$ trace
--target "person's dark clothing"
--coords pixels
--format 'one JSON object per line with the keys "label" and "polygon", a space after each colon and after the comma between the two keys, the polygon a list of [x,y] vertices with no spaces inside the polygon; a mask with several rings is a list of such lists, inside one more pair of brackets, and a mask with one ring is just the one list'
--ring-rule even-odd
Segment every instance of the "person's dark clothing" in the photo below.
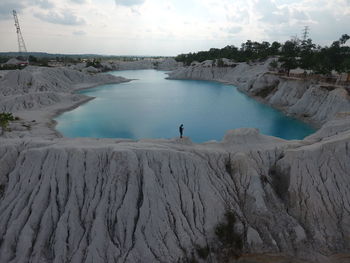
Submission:
{"label": "person's dark clothing", "polygon": [[183,135],[183,131],[184,129],[183,124],[181,124],[179,128],[180,136],[181,139]]}

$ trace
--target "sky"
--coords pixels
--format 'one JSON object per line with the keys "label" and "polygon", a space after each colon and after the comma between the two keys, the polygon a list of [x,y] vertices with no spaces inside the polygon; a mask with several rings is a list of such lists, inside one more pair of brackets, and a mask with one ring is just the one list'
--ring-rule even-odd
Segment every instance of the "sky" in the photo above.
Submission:
{"label": "sky", "polygon": [[309,35],[315,43],[322,45],[328,45],[345,33],[350,34],[350,0],[0,0],[0,52],[18,51],[16,32],[12,15],[13,8],[17,11],[22,32],[28,51],[71,54],[135,55],[145,55],[174,56],[181,53],[195,52],[212,48],[221,48],[228,45],[234,45],[238,47],[247,40],[258,41],[278,41],[283,42],[296,35],[301,37],[304,26],[310,27]]}

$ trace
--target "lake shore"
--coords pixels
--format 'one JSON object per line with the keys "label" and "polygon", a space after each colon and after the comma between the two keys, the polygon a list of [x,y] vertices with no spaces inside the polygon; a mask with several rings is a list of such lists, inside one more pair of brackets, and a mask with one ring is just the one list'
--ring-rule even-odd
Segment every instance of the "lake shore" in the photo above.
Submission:
{"label": "lake shore", "polygon": [[181,68],[169,73],[169,79],[191,79],[217,81],[231,84],[237,86],[240,91],[273,107],[282,111],[286,114],[294,117],[310,124],[315,127],[319,128],[328,121],[332,119],[339,112],[350,112],[349,94],[343,87],[335,86],[330,90],[325,88],[325,84],[302,80],[281,77],[275,74],[269,73],[269,64],[274,59],[269,59],[265,61],[250,64],[244,63],[238,63],[224,67],[213,66],[213,61],[205,61],[201,63],[195,63],[189,67]]}
{"label": "lake shore", "polygon": [[101,84],[124,82],[128,80],[104,74],[91,75],[70,69],[53,69],[33,68],[7,73],[0,81],[0,110],[12,112],[22,119],[9,127],[13,130],[0,138],[0,232],[2,239],[0,247],[0,262],[20,261],[30,258],[35,262],[51,261],[58,259],[80,262],[87,258],[95,258],[96,262],[155,261],[174,262],[197,254],[197,249],[209,246],[209,256],[214,259],[221,251],[215,233],[216,226],[224,223],[226,211],[234,213],[236,234],[242,242],[245,254],[281,254],[288,259],[312,262],[340,262],[349,252],[350,184],[350,113],[346,112],[348,99],[340,90],[327,90],[311,85],[277,79],[264,73],[264,64],[254,66],[244,65],[234,68],[216,69],[205,67],[181,68],[173,74],[179,77],[197,77],[241,83],[241,88],[252,94],[265,94],[265,89],[275,83],[273,91],[263,98],[274,106],[280,104],[296,114],[310,114],[309,118],[324,125],[316,132],[303,140],[285,140],[260,134],[257,129],[236,129],[227,132],[222,141],[195,144],[189,138],[126,140],[120,139],[62,138],[48,125],[55,113],[91,99],[73,92],[80,88],[76,84],[85,82],[86,88]]}
{"label": "lake shore", "polygon": [[[150,138],[172,138],[178,136],[178,129],[179,123],[184,123],[186,128],[185,135],[195,142],[200,143],[212,140],[221,141],[226,131],[237,128],[246,127],[258,128],[261,133],[286,139],[302,139],[314,132],[312,128],[269,107],[237,91],[236,87],[215,82],[186,80],[173,80],[165,79],[166,73],[152,69],[142,70],[114,71],[110,74],[121,75],[126,78],[138,80],[120,85],[114,85],[102,86],[96,89],[92,89],[81,94],[99,98],[94,101],[73,112],[67,112],[58,118],[59,124],[56,128],[68,137],[127,138],[135,139]],[[242,118],[242,112],[247,116]],[[110,116],[108,112],[115,113]]]}
{"label": "lake shore", "polygon": [[55,130],[55,122],[53,118],[64,112],[75,108],[95,98],[75,93],[77,91],[91,88],[105,84],[119,83],[131,81],[120,77],[117,77],[107,74],[92,75],[65,68],[48,68],[30,67],[20,71],[12,71],[5,75],[0,84],[0,90],[3,96],[0,99],[0,110],[6,112],[11,112],[21,119],[10,124],[11,132],[5,133],[5,137],[34,137],[53,138],[62,136]]}

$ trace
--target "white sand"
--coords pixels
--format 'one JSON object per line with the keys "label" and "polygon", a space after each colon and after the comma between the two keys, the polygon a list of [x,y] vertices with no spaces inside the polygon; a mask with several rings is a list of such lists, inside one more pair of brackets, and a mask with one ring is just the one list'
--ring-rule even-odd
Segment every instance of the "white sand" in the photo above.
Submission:
{"label": "white sand", "polygon": [[[228,132],[222,141],[199,144],[192,143],[189,138],[165,140],[159,139],[144,139],[139,141],[115,139],[78,139],[58,138],[51,126],[51,117],[61,110],[76,106],[90,98],[72,93],[76,89],[106,83],[115,83],[127,80],[106,75],[90,75],[67,69],[28,68],[22,71],[12,72],[0,81],[0,109],[12,109],[22,120],[11,125],[13,130],[0,139],[0,262],[122,262],[174,262],[196,254],[195,247],[209,244],[213,248],[221,249],[214,233],[215,226],[222,221],[226,208],[234,212],[237,221],[235,227],[244,241],[245,251],[249,253],[280,253],[288,255],[289,260],[306,259],[310,262],[331,262],[327,256],[336,253],[349,253],[350,215],[350,118],[348,113],[338,113],[316,133],[303,140],[288,141],[260,134],[256,129],[237,129]],[[258,76],[248,78],[243,68],[239,76],[230,76],[231,80],[251,81]],[[217,257],[222,251],[211,255],[212,262],[218,262]],[[256,72],[263,72],[263,65],[257,65]],[[30,131],[22,125],[31,125]],[[252,67],[241,65],[247,70]],[[207,72],[203,68],[197,72]]]}
{"label": "white sand", "polygon": [[104,84],[125,82],[127,79],[106,74],[89,74],[66,68],[54,68],[32,67],[31,66],[21,70],[9,71],[0,81],[0,112],[11,112],[16,116],[20,117],[20,121],[12,123],[10,127],[12,131],[5,134],[5,137],[36,137],[53,138],[60,135],[52,128],[53,124],[52,118],[62,111],[71,109],[94,98],[79,94],[74,94],[74,91],[93,87]]}
{"label": "white sand", "polygon": [[239,90],[264,102],[271,106],[281,110],[287,114],[306,121],[318,127],[330,120],[339,112],[350,112],[350,106],[349,93],[342,87],[335,87],[331,91],[327,89],[328,84],[319,84],[309,81],[290,79],[271,74],[269,74],[269,65],[272,59],[269,59],[264,62],[246,64],[248,63],[238,63],[226,62],[228,67],[219,67],[213,66],[213,61],[205,61],[202,63],[193,63],[191,67],[181,68],[170,73],[168,78],[175,79],[192,79],[218,81],[228,83],[237,86]]}

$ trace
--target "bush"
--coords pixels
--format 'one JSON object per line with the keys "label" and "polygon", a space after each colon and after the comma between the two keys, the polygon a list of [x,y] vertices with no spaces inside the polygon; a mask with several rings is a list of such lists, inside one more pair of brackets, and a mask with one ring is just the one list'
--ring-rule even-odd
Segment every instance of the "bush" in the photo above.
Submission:
{"label": "bush", "polygon": [[0,66],[0,70],[11,70],[22,69],[23,67],[24,66],[16,65],[8,64],[4,64]]}
{"label": "bush", "polygon": [[217,66],[220,67],[224,67],[225,65],[223,59],[222,60],[221,58],[217,60]]}
{"label": "bush", "polygon": [[208,258],[210,251],[210,249],[208,245],[203,247],[199,246],[196,246],[196,250],[197,254],[200,258],[205,260],[206,259]]}
{"label": "bush", "polygon": [[8,113],[2,112],[4,113],[0,113],[0,126],[2,131],[1,134],[2,135],[4,134],[5,130],[7,130],[8,125],[10,121],[14,121],[15,119],[12,114],[13,113]]}
{"label": "bush", "polygon": [[277,59],[276,61],[275,59],[271,61],[269,65],[271,71],[272,70],[276,70],[278,68],[278,64]]}
{"label": "bush", "polygon": [[288,202],[289,197],[288,190],[290,182],[290,173],[289,169],[282,171],[277,165],[273,165],[269,170],[269,174],[272,181],[271,180],[271,185],[274,190],[276,194],[282,201],[287,202]]}
{"label": "bush", "polygon": [[240,257],[242,253],[243,245],[243,239],[240,233],[237,233],[234,227],[236,220],[234,213],[230,211],[225,211],[225,218],[224,222],[220,222],[215,228],[215,234],[221,244],[220,250],[221,250],[218,254],[221,258],[223,262],[229,262],[232,257],[236,259]]}
{"label": "bush", "polygon": [[101,68],[103,67],[101,63],[98,59],[94,59],[91,61],[87,61],[86,63],[86,67],[90,67],[91,66],[97,68]]}
{"label": "bush", "polygon": [[202,247],[196,244],[194,248],[189,254],[185,249],[184,256],[177,261],[183,263],[195,263],[199,261],[196,259],[201,259],[200,261],[201,263],[203,259],[206,262],[212,262],[212,257],[216,257],[215,262],[225,263],[226,262],[230,262],[234,259],[236,260],[241,257],[243,250],[243,235],[235,230],[236,219],[234,213],[231,211],[226,211],[224,215],[224,220],[216,225],[214,229],[215,237],[206,245]]}
{"label": "bush", "polygon": [[177,262],[182,263],[198,263],[197,259],[196,259],[193,250],[189,256],[185,250],[185,255],[181,258],[177,260]]}

